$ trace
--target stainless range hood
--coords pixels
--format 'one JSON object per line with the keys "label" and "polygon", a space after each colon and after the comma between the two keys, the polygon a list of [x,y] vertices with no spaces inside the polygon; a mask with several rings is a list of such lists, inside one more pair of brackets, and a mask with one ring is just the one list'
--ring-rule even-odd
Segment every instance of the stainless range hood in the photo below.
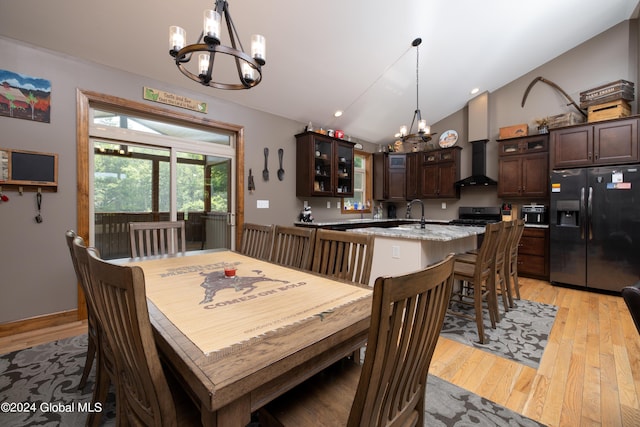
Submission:
{"label": "stainless range hood", "polygon": [[486,175],[486,143],[489,141],[488,136],[488,127],[489,123],[488,116],[488,92],[484,92],[468,102],[468,133],[472,150],[472,163],[471,176],[456,182],[456,187],[498,185],[496,181]]}

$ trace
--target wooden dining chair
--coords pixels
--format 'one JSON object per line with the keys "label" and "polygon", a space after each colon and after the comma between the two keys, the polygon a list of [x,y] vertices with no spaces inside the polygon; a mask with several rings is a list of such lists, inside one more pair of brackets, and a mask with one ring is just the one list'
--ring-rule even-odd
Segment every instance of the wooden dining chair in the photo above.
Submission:
{"label": "wooden dining chair", "polygon": [[87,313],[88,339],[87,353],[85,359],[85,364],[78,388],[83,390],[86,385],[86,382],[96,357],[98,335],[97,326],[97,321],[93,309],[88,300],[88,288],[79,270],[77,259],[74,253],[73,245],[74,239],[78,238],[84,247],[84,240],[80,237],[72,229],[65,232],[65,239],[69,250],[77,281],[78,281],[85,296],[85,301]]}
{"label": "wooden dining chair", "polygon": [[[503,221],[503,225],[498,238],[498,242],[496,246],[495,255],[493,266],[495,282],[496,283],[495,288],[502,300],[505,313],[509,311],[510,307],[513,307],[513,301],[510,290],[507,286],[506,270],[507,266],[506,250],[510,243],[514,224],[513,221]],[[499,312],[497,318],[499,321]]]}
{"label": "wooden dining chair", "polygon": [[323,229],[319,229],[316,233],[311,271],[361,284],[369,284],[373,255],[374,239],[373,235]]}
{"label": "wooden dining chair", "polygon": [[240,253],[255,258],[268,261],[271,256],[271,252],[273,243],[274,229],[274,225],[263,225],[252,223],[244,223],[242,229],[242,235]]}
{"label": "wooden dining chair", "polygon": [[350,359],[344,359],[268,404],[260,413],[260,423],[266,427],[277,426],[293,427],[360,426],[424,426],[425,398],[428,370],[444,319],[452,288],[454,257],[451,253],[442,261],[417,272],[395,277],[380,277],[375,280],[368,342],[363,366],[355,363]]}
{"label": "wooden dining chair", "polygon": [[[492,328],[496,327],[498,307],[496,299],[494,261],[496,246],[498,244],[499,234],[503,226],[502,222],[486,224],[484,237],[474,262],[458,261],[457,258],[465,255],[457,256],[454,268],[454,278],[462,284],[455,290],[452,295],[449,313],[458,316],[475,320],[478,329],[479,343],[485,343],[483,312],[486,305]],[[455,303],[473,307],[474,314],[473,316],[453,306]]]}
{"label": "wooden dining chair", "polygon": [[[89,315],[89,325],[94,325],[89,327],[89,339],[94,341],[96,359],[95,382],[92,397],[92,408],[99,402],[104,408],[110,386],[114,382],[115,374],[115,365],[113,353],[106,340],[99,321],[97,308],[93,291],[90,285],[89,258],[87,250],[84,241],[81,237],[77,236],[72,240],[71,247],[76,264],[79,280],[82,285]],[[101,412],[90,412],[87,417],[86,426],[99,426],[103,414]]]}
{"label": "wooden dining chair", "polygon": [[87,248],[91,287],[94,296],[101,328],[114,357],[116,374],[114,381],[116,388],[116,425],[168,426],[187,425],[199,425],[199,411],[191,403],[185,393],[177,383],[171,382],[171,389],[159,358],[148,311],[143,270],[139,267],[119,266],[101,260],[94,248]]}
{"label": "wooden dining chair", "polygon": [[153,221],[149,222],[130,222],[129,226],[131,255],[133,258],[157,255],[172,255],[180,252],[185,253],[186,249],[185,226],[184,221]]}
{"label": "wooden dining chair", "polygon": [[506,285],[510,291],[510,295],[514,296],[511,290],[513,284],[513,290],[516,299],[521,300],[518,276],[518,251],[521,238],[523,234],[525,222],[523,219],[518,219],[514,221],[514,228],[511,240],[506,250],[506,257],[505,261],[506,265],[505,273],[506,277]]}
{"label": "wooden dining chair", "polygon": [[311,269],[316,230],[312,228],[276,225],[274,232],[274,241],[270,261],[282,265],[299,268],[307,270]]}
{"label": "wooden dining chair", "polygon": [[[505,312],[514,306],[511,291],[508,280],[508,257],[510,245],[512,241],[515,223],[514,221],[504,221],[498,237],[498,242],[495,248],[494,256],[492,255],[493,264],[492,268],[494,272],[496,283],[495,289],[502,299]],[[478,251],[473,252],[469,252],[457,255],[456,260],[461,262],[476,263]],[[499,311],[496,315],[499,321]]]}

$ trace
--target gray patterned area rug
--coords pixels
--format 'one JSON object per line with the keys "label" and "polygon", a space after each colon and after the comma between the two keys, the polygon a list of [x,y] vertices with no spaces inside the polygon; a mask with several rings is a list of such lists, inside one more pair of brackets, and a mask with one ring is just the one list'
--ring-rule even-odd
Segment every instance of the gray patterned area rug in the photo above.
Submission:
{"label": "gray patterned area rug", "polygon": [[[0,426],[83,426],[88,413],[82,409],[86,405],[91,401],[91,391],[93,387],[93,374],[91,374],[84,392],[77,389],[82,373],[87,345],[87,334],[61,340],[6,354],[0,356],[0,404],[4,405],[0,411]],[[541,424],[476,395],[430,374],[428,380],[426,414],[425,424],[429,426],[484,426],[488,427],[501,426],[541,426]],[[102,426],[115,426],[115,410],[114,397],[111,392],[104,410]]]}
{"label": "gray patterned area rug", "polygon": [[[501,311],[501,320],[497,324],[496,329],[491,329],[487,313],[485,317],[485,344],[479,344],[477,327],[475,321],[448,314],[446,318],[440,335],[459,342],[518,362],[534,368],[538,367],[548,340],[548,336],[555,320],[558,308],[552,305],[525,300],[514,300],[515,307],[506,313]],[[473,315],[473,308],[457,304],[453,309]]]}

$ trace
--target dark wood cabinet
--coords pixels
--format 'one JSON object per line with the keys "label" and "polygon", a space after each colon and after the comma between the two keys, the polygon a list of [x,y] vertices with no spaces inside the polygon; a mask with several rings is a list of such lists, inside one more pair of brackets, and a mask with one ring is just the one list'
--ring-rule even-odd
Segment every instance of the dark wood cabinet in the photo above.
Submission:
{"label": "dark wood cabinet", "polygon": [[455,147],[451,148],[425,152],[421,152],[421,166],[419,186],[419,194],[420,198],[459,198],[459,188],[456,188],[455,184],[460,178],[460,163],[459,158],[461,147]]}
{"label": "dark wood cabinet", "polygon": [[588,166],[626,164],[640,161],[638,146],[638,118],[632,118],[568,127],[551,131],[551,141],[550,145],[551,165],[553,169],[559,169]]}
{"label": "dark wood cabinet", "polygon": [[422,152],[400,153],[374,153],[374,200],[400,201],[411,200],[418,198],[459,198],[459,189],[455,187],[455,182],[460,179],[460,163],[459,159],[461,147],[451,148]]}
{"label": "dark wood cabinet", "polygon": [[406,200],[406,155],[402,154],[388,154],[388,191],[387,200],[398,200],[402,201]]}
{"label": "dark wood cabinet", "polygon": [[520,276],[549,280],[549,228],[537,228],[525,227],[519,244],[518,253],[518,275]]}
{"label": "dark wood cabinet", "polygon": [[420,191],[420,167],[421,153],[415,152],[406,154],[406,168],[405,172],[406,180],[406,200],[412,200],[420,197]]}
{"label": "dark wood cabinet", "polygon": [[374,153],[374,199],[379,200],[404,201],[406,192],[406,155],[399,153]]}
{"label": "dark wood cabinet", "polygon": [[334,197],[353,197],[354,144],[346,141],[313,132],[306,132],[296,135],[297,146],[296,157],[297,162],[296,169],[296,196],[301,197],[317,196]]}
{"label": "dark wood cabinet", "polygon": [[388,180],[387,153],[378,152],[373,154],[373,196],[374,200],[385,200],[388,193],[387,184]]}
{"label": "dark wood cabinet", "polygon": [[498,140],[499,148],[499,159],[498,163],[499,173],[497,193],[499,197],[510,199],[520,198],[537,199],[544,199],[548,197],[549,180],[548,171],[548,134],[544,134],[504,140]]}

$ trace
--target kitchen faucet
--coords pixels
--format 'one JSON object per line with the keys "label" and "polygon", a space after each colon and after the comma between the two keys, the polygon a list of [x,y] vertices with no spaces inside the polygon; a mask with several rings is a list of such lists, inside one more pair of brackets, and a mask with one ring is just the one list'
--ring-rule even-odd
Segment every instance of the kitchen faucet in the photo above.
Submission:
{"label": "kitchen faucet", "polygon": [[424,210],[424,204],[422,200],[420,199],[414,199],[407,203],[406,215],[405,216],[408,220],[411,216],[411,208],[412,204],[416,203],[420,203],[422,208],[421,215],[420,227],[421,229],[425,229],[425,223],[426,225]]}

